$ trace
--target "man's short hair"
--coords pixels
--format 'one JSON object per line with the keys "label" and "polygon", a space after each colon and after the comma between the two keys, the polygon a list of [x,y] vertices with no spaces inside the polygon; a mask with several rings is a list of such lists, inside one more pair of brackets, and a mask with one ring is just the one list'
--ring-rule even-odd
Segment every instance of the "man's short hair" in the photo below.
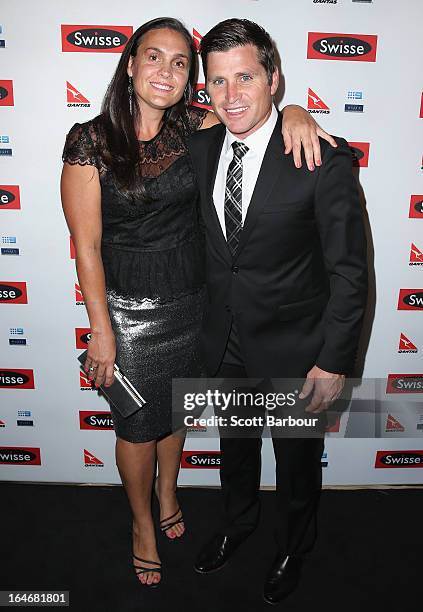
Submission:
{"label": "man's short hair", "polygon": [[266,71],[268,79],[268,83],[271,84],[273,74],[276,68],[275,53],[275,46],[270,36],[264,28],[249,20],[233,18],[222,21],[215,26],[202,38],[200,50],[203,66],[203,71],[207,81],[207,57],[210,52],[222,52],[241,46],[252,45],[257,48],[258,60]]}

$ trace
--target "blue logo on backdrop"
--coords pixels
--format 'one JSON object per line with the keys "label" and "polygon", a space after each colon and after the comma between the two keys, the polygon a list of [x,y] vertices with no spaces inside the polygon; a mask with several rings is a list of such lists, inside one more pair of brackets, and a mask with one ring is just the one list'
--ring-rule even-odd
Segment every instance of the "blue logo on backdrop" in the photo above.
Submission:
{"label": "blue logo on backdrop", "polygon": [[10,328],[10,335],[23,335],[24,333],[24,329],[19,327],[13,327],[15,328]]}
{"label": "blue logo on backdrop", "polygon": [[17,416],[20,417],[30,417],[31,415],[31,411],[27,410],[18,410],[17,412]]}

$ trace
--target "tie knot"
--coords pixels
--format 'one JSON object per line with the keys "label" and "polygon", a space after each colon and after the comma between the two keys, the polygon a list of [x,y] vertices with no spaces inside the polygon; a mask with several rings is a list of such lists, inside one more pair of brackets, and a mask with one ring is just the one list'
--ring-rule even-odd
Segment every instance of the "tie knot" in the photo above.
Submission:
{"label": "tie knot", "polygon": [[236,141],[232,143],[233,153],[234,151],[234,157],[240,159],[247,153],[249,149],[245,144],[241,142]]}

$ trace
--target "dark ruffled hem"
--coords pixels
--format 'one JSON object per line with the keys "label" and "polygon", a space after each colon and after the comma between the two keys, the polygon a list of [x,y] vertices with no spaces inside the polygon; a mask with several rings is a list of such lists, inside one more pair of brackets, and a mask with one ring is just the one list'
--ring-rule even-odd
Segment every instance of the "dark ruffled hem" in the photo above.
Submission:
{"label": "dark ruffled hem", "polygon": [[192,240],[167,250],[157,251],[142,251],[126,250],[110,244],[102,243],[102,255],[107,289],[126,297],[145,298],[162,302],[170,301],[199,291],[204,285],[204,250],[201,237],[197,237]]}

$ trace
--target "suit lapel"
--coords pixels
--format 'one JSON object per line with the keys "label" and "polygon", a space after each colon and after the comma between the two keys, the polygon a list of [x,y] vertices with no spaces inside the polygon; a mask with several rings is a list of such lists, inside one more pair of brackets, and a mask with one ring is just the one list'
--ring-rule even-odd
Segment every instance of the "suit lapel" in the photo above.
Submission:
{"label": "suit lapel", "polygon": [[215,205],[213,199],[213,192],[220,156],[226,132],[225,127],[222,125],[217,136],[211,142],[208,148],[207,154],[206,175],[206,182],[205,187],[206,191],[205,208],[204,212],[207,217],[208,222],[212,235],[218,244],[219,250],[230,262],[233,259],[230,251],[218,217]]}
{"label": "suit lapel", "polygon": [[274,186],[280,176],[281,166],[285,160],[283,141],[281,134],[281,119],[280,114],[266,150],[249,206],[240,238],[239,244],[234,258],[237,259],[248,240],[250,234],[257,220],[258,215],[271,194]]}

